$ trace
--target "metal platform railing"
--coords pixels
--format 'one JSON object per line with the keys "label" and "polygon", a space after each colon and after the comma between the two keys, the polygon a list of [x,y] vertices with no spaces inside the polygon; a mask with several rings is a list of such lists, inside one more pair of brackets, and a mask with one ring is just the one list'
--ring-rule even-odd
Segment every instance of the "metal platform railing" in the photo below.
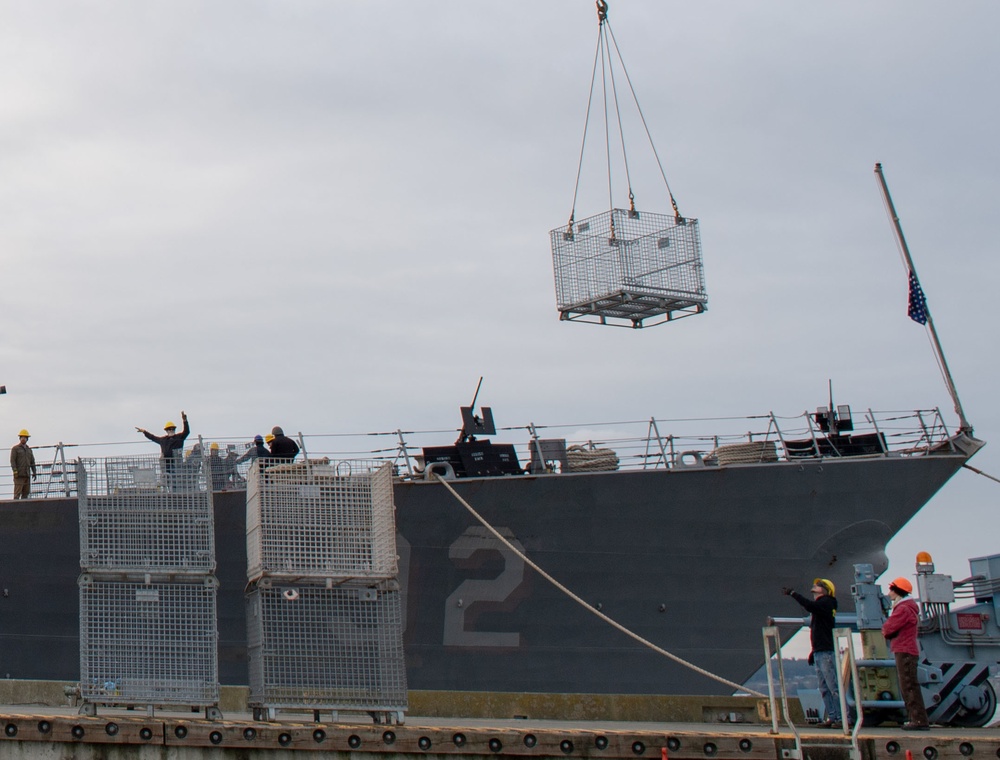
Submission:
{"label": "metal platform railing", "polygon": [[[539,441],[559,441],[566,451],[590,452],[605,450],[613,453],[619,470],[633,470],[791,461],[807,459],[867,456],[921,456],[954,450],[950,432],[939,410],[877,411],[869,409],[853,416],[851,429],[833,432],[818,419],[819,411],[781,417],[773,413],[743,417],[703,419],[674,419],[653,417],[641,420],[550,425],[532,423],[498,428],[496,440],[512,439],[517,461],[525,471],[532,471],[532,460],[539,464],[536,473],[570,471],[557,460],[538,456]],[[412,477],[422,470],[422,447],[454,443],[459,429],[408,431],[401,430],[352,434],[298,434],[300,446],[310,459],[325,460],[332,465],[345,460],[375,460],[391,464],[394,477]],[[32,498],[72,497],[78,493],[77,462],[66,457],[68,449],[80,454],[93,451],[148,450],[148,446],[134,442],[127,444],[56,444],[51,462],[40,463],[38,480],[32,483]],[[236,463],[249,446],[245,439],[217,436],[223,455],[205,458],[205,482],[213,491],[244,490],[252,460]],[[176,472],[180,483],[194,452],[208,450],[202,438],[186,450]],[[12,498],[13,486],[9,471],[0,471],[0,499]],[[164,484],[160,465],[151,465],[156,471],[156,483]],[[118,481],[120,486],[129,487],[128,479]],[[135,487],[149,484],[140,478]]]}

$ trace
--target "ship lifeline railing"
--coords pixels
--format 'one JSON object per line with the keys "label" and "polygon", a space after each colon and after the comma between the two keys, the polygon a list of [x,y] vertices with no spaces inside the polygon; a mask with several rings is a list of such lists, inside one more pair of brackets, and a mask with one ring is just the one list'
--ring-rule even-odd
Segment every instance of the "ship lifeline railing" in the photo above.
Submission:
{"label": "ship lifeline railing", "polygon": [[[574,455],[591,469],[649,470],[723,466],[850,456],[922,456],[941,450],[952,450],[951,435],[938,409],[878,412],[870,410],[854,415],[848,427],[842,420],[835,434],[812,412],[783,418],[773,413],[748,417],[671,419],[654,417],[636,421],[548,425],[531,423],[498,428],[496,442],[512,441],[519,465],[526,471],[555,473],[575,469],[568,460]],[[300,446],[310,459],[357,459],[389,461],[400,478],[422,477],[422,447],[453,444],[460,432],[456,429],[416,431],[398,430],[358,434],[297,434]],[[150,454],[150,443],[142,441],[93,444],[60,444],[33,447],[38,465],[38,479],[32,485],[32,498],[72,497],[76,495],[76,458]],[[211,441],[219,444],[221,455],[234,463],[231,475],[215,489],[243,489],[249,462],[234,464],[248,447],[248,438],[194,435],[188,439],[187,457],[196,443],[206,452]],[[12,499],[13,486],[9,468],[0,479],[0,499]],[[549,454],[564,449],[566,458]],[[557,446],[541,444],[556,440]],[[716,432],[703,432],[710,426]]]}

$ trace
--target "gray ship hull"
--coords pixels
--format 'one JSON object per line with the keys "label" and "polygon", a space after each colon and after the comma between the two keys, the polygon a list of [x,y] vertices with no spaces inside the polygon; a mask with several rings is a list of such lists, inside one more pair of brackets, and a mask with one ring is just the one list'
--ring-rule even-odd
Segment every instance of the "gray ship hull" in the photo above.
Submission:
{"label": "gray ship hull", "polygon": [[[845,589],[852,583],[853,563],[868,562],[885,569],[885,544],[939,490],[967,459],[963,454],[941,451],[928,456],[820,459],[762,464],[576,474],[459,479],[453,485],[473,507],[557,580],[616,620],[662,648],[738,683],[753,674],[763,660],[760,629],[767,616],[798,613],[778,591],[823,574]],[[401,580],[405,593],[405,641],[409,688],[423,690],[667,694],[721,694],[729,689],[642,647],[571,601],[500,544],[438,482],[412,481],[395,485]],[[4,503],[0,512],[0,674],[8,678],[75,680],[79,679],[78,618],[79,532],[75,498]],[[244,590],[246,584],[245,493],[215,493],[219,594],[220,678],[226,684],[247,684]]]}

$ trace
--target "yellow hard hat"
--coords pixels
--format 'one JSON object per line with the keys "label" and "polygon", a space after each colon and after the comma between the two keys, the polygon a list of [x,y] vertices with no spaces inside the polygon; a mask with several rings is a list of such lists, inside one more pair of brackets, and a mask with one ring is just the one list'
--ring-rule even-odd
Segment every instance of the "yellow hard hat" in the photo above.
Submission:
{"label": "yellow hard hat", "polygon": [[823,587],[831,598],[832,597],[835,596],[835,586],[830,580],[821,578],[815,578],[812,585],[817,585]]}
{"label": "yellow hard hat", "polygon": [[274,440],[275,436],[271,434],[267,434],[266,436],[265,434],[264,440],[266,443],[270,443]]}
{"label": "yellow hard hat", "polygon": [[213,450],[219,450],[219,444],[216,442],[212,442],[210,445],[210,449]]}
{"label": "yellow hard hat", "polygon": [[29,433],[26,429],[22,429],[18,434],[19,437],[30,437]]}
{"label": "yellow hard hat", "polygon": [[172,429],[176,429],[176,424],[172,421],[167,421],[164,426],[164,430]]}

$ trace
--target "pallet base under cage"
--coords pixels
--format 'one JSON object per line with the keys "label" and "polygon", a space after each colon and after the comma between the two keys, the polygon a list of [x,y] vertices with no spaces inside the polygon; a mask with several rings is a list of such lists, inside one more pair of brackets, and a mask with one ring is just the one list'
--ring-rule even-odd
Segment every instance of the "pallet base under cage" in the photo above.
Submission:
{"label": "pallet base under cage", "polygon": [[108,700],[89,700],[82,702],[78,711],[80,715],[96,716],[98,707],[123,708],[131,710],[137,707],[144,708],[148,717],[154,717],[156,709],[175,711],[187,707],[194,713],[202,712],[203,708],[206,720],[215,721],[222,721],[224,717],[216,702],[208,703],[172,703],[164,704],[130,700],[118,700],[113,698]]}
{"label": "pallet base under cage", "polygon": [[278,720],[280,715],[287,714],[294,714],[311,713],[313,722],[322,723],[324,714],[330,716],[330,721],[336,723],[342,719],[352,722],[360,714],[367,714],[376,725],[404,725],[406,706],[386,706],[375,709],[359,709],[354,707],[332,706],[325,705],[321,706],[298,705],[294,704],[286,705],[275,705],[255,703],[249,704],[254,721],[270,722]]}
{"label": "pallet base under cage", "polygon": [[635,328],[651,327],[704,312],[706,308],[705,304],[679,298],[671,299],[656,295],[619,291],[590,300],[578,303],[560,309],[560,319],[564,321],[575,321],[587,323]]}

